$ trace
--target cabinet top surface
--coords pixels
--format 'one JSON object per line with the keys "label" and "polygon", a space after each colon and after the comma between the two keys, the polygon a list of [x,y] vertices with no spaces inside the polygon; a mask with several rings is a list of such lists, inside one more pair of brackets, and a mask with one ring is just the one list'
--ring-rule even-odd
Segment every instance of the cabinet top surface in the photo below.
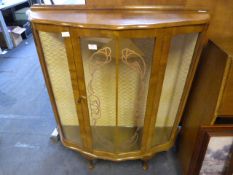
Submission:
{"label": "cabinet top surface", "polygon": [[204,24],[209,21],[209,14],[201,12],[193,11],[173,11],[169,10],[165,11],[159,10],[51,10],[34,10],[32,9],[30,13],[30,18],[33,23],[54,24],[66,26],[71,26],[83,28],[102,29],[111,29],[115,30],[130,29],[158,28],[168,27],[172,27],[188,25],[193,25]]}

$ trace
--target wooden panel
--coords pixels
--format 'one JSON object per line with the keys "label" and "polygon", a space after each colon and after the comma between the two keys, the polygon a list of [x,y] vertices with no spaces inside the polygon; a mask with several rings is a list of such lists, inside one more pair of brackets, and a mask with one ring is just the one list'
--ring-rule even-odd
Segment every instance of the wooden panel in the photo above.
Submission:
{"label": "wooden panel", "polygon": [[188,99],[186,108],[183,116],[184,118],[183,122],[183,126],[180,138],[179,149],[179,155],[183,169],[184,174],[187,174],[187,172],[191,162],[190,162],[194,148],[194,146],[199,127],[200,125],[205,124],[210,124],[214,116],[215,108],[216,107],[220,89],[224,73],[225,68],[227,61],[227,55],[211,42],[210,41],[208,45],[205,49],[202,55],[195,77],[189,98]]}
{"label": "wooden panel", "polygon": [[154,28],[169,27],[189,25],[194,25],[207,23],[209,19],[208,13],[200,13],[192,11],[158,11],[128,10],[103,10],[99,11],[89,10],[73,10],[67,9],[66,11],[58,10],[36,11],[32,11],[30,14],[31,21],[37,23],[56,24],[61,24],[65,26],[73,26],[82,28],[109,29],[119,30],[128,29],[139,29]]}
{"label": "wooden panel", "polygon": [[147,107],[145,115],[144,126],[148,126],[144,128],[144,132],[142,140],[142,151],[146,151],[150,146],[150,145],[152,138],[152,134],[154,134],[155,133],[151,131],[154,129],[154,124],[156,120],[156,115],[159,105],[160,96],[162,89],[162,85],[166,67],[168,54],[170,45],[171,37],[171,30],[166,30],[166,29],[160,31],[160,35],[156,38],[154,50],[154,54],[152,64],[151,76],[150,78],[148,95],[147,102]]}
{"label": "wooden panel", "polygon": [[111,6],[115,6],[130,5],[184,5],[186,0],[130,0],[124,1],[126,0],[108,0],[110,1],[102,0],[86,0],[86,4],[89,5],[98,5],[103,4]]}
{"label": "wooden panel", "polygon": [[216,4],[217,3],[215,2],[219,0],[187,0],[185,4],[185,8],[190,9],[209,10],[211,13],[214,9]]}
{"label": "wooden panel", "polygon": [[231,0],[187,0],[185,4],[185,8],[188,9],[204,10],[208,10],[211,15],[211,19],[209,27],[208,34],[211,40],[212,39],[218,38],[221,39],[225,39],[229,37],[233,37],[233,31],[232,33],[233,25],[232,19],[233,17],[233,1]]}
{"label": "wooden panel", "polygon": [[228,115],[232,117],[233,117],[233,70],[232,61],[231,59],[231,64],[228,76],[226,80],[226,84],[224,89],[222,99],[218,110],[218,114],[221,115]]}
{"label": "wooden panel", "polygon": [[213,43],[216,43],[216,46],[217,44],[219,48],[225,52],[228,56],[232,58],[233,56],[233,35],[232,37],[223,38],[217,37],[219,38],[210,39],[215,42]]}
{"label": "wooden panel", "polygon": [[82,111],[82,115],[83,115],[82,119],[84,131],[82,135],[85,137],[85,146],[87,150],[91,152],[92,150],[92,140],[90,124],[90,120],[89,115],[87,102],[86,97],[87,97],[85,89],[86,89],[86,87],[84,79],[84,75],[83,64],[81,58],[81,50],[80,41],[76,34],[76,33],[75,29],[70,29],[71,38],[74,54],[74,62],[76,69],[76,70],[80,70],[77,72],[78,86],[80,98],[80,103]]}
{"label": "wooden panel", "polygon": [[232,22],[233,14],[233,1],[231,0],[217,0],[217,3],[216,1],[215,6],[214,11],[213,11],[211,20],[208,33],[209,33],[210,38],[222,38],[233,37],[233,31],[232,33],[233,25],[233,20]]}

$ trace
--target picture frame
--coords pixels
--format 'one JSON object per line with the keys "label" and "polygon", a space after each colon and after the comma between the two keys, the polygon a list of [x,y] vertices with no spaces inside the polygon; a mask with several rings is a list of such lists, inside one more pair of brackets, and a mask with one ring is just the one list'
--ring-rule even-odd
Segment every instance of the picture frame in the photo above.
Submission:
{"label": "picture frame", "polygon": [[195,146],[195,150],[192,157],[192,162],[188,174],[193,175],[233,175],[233,125],[215,125],[211,126],[201,126],[198,134],[198,138]]}

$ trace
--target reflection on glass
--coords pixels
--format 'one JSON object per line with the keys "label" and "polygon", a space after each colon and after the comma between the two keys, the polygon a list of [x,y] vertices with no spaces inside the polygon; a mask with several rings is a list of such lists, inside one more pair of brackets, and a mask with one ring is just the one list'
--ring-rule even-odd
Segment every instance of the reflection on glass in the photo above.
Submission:
{"label": "reflection on glass", "polygon": [[165,143],[169,140],[174,123],[176,118],[184,88],[185,84],[192,58],[195,47],[198,34],[194,33],[192,34],[178,35],[172,39],[171,46],[169,52],[168,60],[166,68],[165,74],[159,106],[157,117],[155,125],[154,136],[152,142],[152,146]]}
{"label": "reflection on glass", "polygon": [[55,99],[64,135],[66,139],[75,143],[79,146],[81,146],[81,142],[79,126],[78,118],[76,110],[72,87],[67,58],[64,41],[60,34],[55,33],[39,32],[41,42],[46,63]]}

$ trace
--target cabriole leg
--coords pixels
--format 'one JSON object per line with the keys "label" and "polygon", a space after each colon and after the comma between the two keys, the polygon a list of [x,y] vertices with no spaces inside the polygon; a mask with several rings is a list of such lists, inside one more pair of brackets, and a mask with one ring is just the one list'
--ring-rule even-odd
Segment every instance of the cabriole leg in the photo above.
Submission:
{"label": "cabriole leg", "polygon": [[88,167],[90,170],[94,169],[95,165],[94,160],[95,159],[86,155],[83,155],[86,159],[88,162]]}
{"label": "cabriole leg", "polygon": [[142,160],[142,165],[144,170],[148,170],[149,167],[148,160]]}
{"label": "cabriole leg", "polygon": [[94,169],[95,166],[94,161],[93,159],[89,159],[88,162],[88,167],[90,170]]}

